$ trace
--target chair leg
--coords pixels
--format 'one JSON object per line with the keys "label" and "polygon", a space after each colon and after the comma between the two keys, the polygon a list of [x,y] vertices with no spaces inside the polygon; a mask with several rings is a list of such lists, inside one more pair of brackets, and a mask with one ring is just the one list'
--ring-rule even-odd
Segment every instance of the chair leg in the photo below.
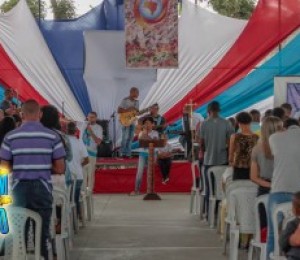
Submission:
{"label": "chair leg", "polygon": [[202,194],[200,194],[199,208],[200,214],[200,220],[203,220],[203,216],[204,212],[203,213],[204,209],[204,198]]}
{"label": "chair leg", "polygon": [[238,260],[238,256],[239,240],[239,229],[235,228],[230,230],[230,252],[229,259],[232,260]]}
{"label": "chair leg", "polygon": [[200,214],[200,194],[198,189],[196,192],[196,199],[195,203],[196,205],[195,206],[196,214]]}
{"label": "chair leg", "polygon": [[77,234],[79,229],[78,222],[78,215],[76,206],[74,206],[72,210],[73,219],[74,227],[74,233]]}
{"label": "chair leg", "polygon": [[223,253],[226,257],[227,253],[227,244],[228,238],[229,228],[230,228],[229,224],[225,222],[224,234],[223,247]]}
{"label": "chair leg", "polygon": [[68,238],[67,239],[63,239],[65,252],[65,260],[70,260],[70,249],[69,242],[70,242]]}
{"label": "chair leg", "polygon": [[190,206],[190,214],[193,214],[194,212],[195,198],[195,191],[193,190],[191,191]]}
{"label": "chair leg", "polygon": [[210,198],[209,209],[209,216],[208,216],[210,228],[214,228],[215,226],[215,215],[216,201],[213,197],[211,200]]}
{"label": "chair leg", "polygon": [[260,256],[260,260],[266,260],[267,258],[266,244],[262,244],[261,247]]}
{"label": "chair leg", "polygon": [[93,204],[92,200],[92,196],[90,193],[87,197],[87,220],[90,221],[92,220],[92,202]]}
{"label": "chair leg", "polygon": [[253,260],[253,240],[251,241],[250,242],[248,254],[248,260]]}
{"label": "chair leg", "polygon": [[65,260],[65,248],[63,242],[64,244],[64,242],[60,235],[57,235],[55,241],[56,250],[57,256],[57,260]]}

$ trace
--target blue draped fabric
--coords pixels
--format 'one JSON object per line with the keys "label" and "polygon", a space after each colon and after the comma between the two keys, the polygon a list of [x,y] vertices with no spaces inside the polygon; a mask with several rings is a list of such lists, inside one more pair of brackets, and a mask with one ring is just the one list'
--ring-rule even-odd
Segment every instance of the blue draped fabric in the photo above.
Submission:
{"label": "blue draped fabric", "polygon": [[91,111],[91,105],[90,103],[86,85],[83,78],[84,65],[85,61],[84,50],[84,41],[83,32],[86,30],[106,30],[106,22],[103,4],[101,4],[86,14],[74,20],[46,21],[40,21],[40,28],[49,47],[60,69],[71,89],[74,95],[85,114]]}

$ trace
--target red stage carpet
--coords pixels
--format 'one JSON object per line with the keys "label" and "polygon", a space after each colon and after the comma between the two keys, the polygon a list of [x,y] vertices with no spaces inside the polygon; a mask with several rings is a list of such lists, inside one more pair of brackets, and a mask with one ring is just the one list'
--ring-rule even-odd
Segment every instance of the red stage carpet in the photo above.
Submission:
{"label": "red stage carpet", "polygon": [[[95,184],[94,193],[129,193],[134,190],[134,186],[136,173],[136,168],[132,168],[130,169],[97,169],[95,176]],[[157,192],[190,192],[192,184],[192,179],[191,168],[190,163],[186,162],[173,162],[170,174],[170,181],[166,186],[161,183],[162,178],[158,167],[156,168],[155,179],[155,187]],[[146,172],[145,170],[142,186],[141,192],[146,192]]]}

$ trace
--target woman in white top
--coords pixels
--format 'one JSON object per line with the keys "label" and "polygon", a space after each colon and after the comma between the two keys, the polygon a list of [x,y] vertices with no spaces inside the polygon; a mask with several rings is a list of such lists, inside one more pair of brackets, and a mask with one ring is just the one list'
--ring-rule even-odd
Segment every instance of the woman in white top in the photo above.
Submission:
{"label": "woman in white top", "polygon": [[67,131],[73,156],[72,160],[68,163],[71,173],[76,174],[77,178],[75,189],[75,200],[77,208],[77,212],[79,213],[80,212],[79,207],[79,201],[80,193],[83,182],[83,167],[89,163],[89,158],[88,154],[87,149],[82,140],[77,138],[75,135],[76,133],[76,124],[72,122],[70,122],[67,126]]}

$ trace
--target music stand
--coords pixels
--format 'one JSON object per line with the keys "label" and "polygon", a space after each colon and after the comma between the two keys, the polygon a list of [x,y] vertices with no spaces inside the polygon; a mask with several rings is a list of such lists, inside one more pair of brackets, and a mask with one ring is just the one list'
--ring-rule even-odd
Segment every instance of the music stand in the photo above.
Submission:
{"label": "music stand", "polygon": [[155,192],[154,185],[154,170],[155,172],[154,163],[154,148],[164,147],[164,139],[143,139],[139,140],[139,146],[142,148],[149,148],[148,166],[147,171],[147,193],[143,199],[146,200],[161,200],[160,196]]}

